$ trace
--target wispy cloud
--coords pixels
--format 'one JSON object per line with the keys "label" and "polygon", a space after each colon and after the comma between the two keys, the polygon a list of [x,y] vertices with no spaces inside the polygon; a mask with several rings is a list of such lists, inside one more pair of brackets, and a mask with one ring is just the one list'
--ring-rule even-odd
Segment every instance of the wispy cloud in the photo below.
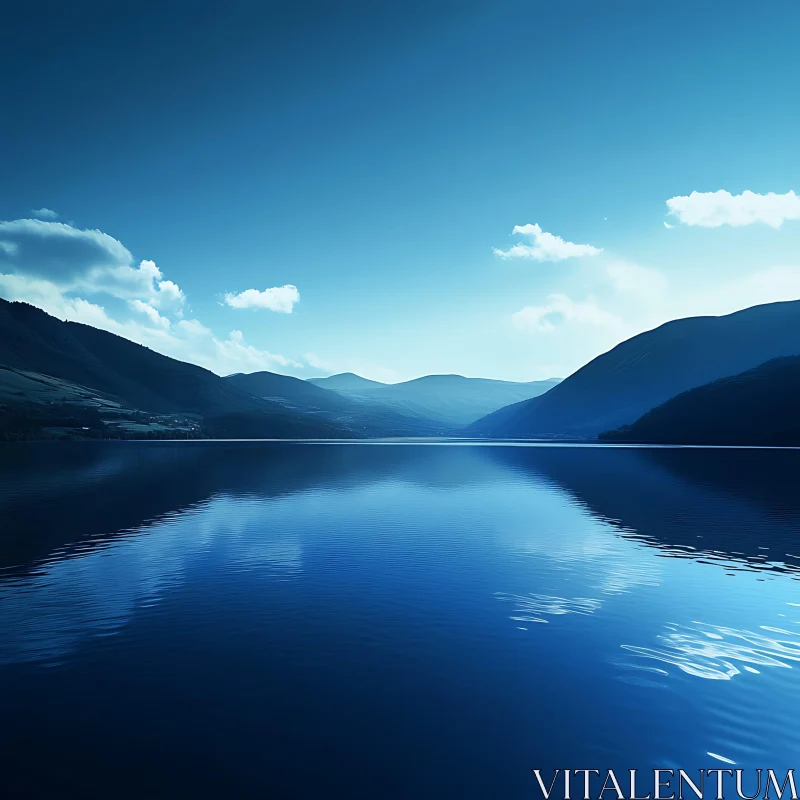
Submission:
{"label": "wispy cloud", "polygon": [[641,266],[631,262],[621,261],[616,261],[609,264],[606,268],[607,276],[617,293],[631,296],[636,300],[656,301],[663,297],[668,287],[668,282],[665,276],[658,270]]}
{"label": "wispy cloud", "polygon": [[[220,374],[242,371],[267,370],[295,371],[304,369],[299,362],[248,344],[242,332],[234,329],[226,338],[219,338],[198,320],[183,318],[187,298],[178,285],[165,277],[154,261],[144,259],[135,266],[131,252],[116,239],[100,231],[79,229],[63,223],[31,219],[0,222],[0,297],[28,302],[61,319],[84,323],[122,336],[173,358],[198,364]],[[283,302],[292,300],[290,291]]]}
{"label": "wispy cloud", "polygon": [[58,218],[59,214],[53,210],[45,207],[39,209],[35,209],[30,212],[33,216],[45,220],[54,220]]}
{"label": "wispy cloud", "polygon": [[133,299],[130,303],[131,308],[136,311],[145,315],[153,325],[160,327],[164,329],[169,329],[171,325],[169,318],[161,315],[156,308],[138,299]]}
{"label": "wispy cloud", "polygon": [[252,308],[269,310],[279,313],[292,313],[295,304],[299,303],[300,297],[299,292],[296,286],[289,284],[283,286],[268,288],[262,291],[255,289],[248,289],[239,293],[226,293],[225,298],[225,303],[232,308],[241,309]]}
{"label": "wispy cloud", "polygon": [[623,323],[621,318],[600,308],[594,299],[590,297],[583,301],[574,301],[565,294],[558,293],[549,295],[545,304],[528,306],[512,315],[513,324],[520,330],[539,332],[551,332],[561,325],[569,323],[576,323],[599,327],[616,328],[621,327]]}
{"label": "wispy cloud", "polygon": [[748,190],[736,195],[723,190],[713,192],[701,192],[693,191],[689,196],[677,196],[667,200],[668,214],[677,217],[680,222],[689,226],[712,227],[719,227],[724,225],[739,226],[761,223],[777,229],[787,220],[800,220],[800,198],[793,190],[783,194],[772,193],[760,194]]}
{"label": "wispy cloud", "polygon": [[527,224],[513,227],[512,235],[520,235],[528,238],[531,243],[518,242],[507,250],[494,248],[494,253],[505,259],[518,258],[535,260],[541,262],[556,262],[570,258],[596,255],[603,251],[599,248],[586,244],[578,244],[564,240],[559,236],[543,231],[538,224]]}
{"label": "wispy cloud", "polygon": [[748,273],[705,291],[686,295],[685,302],[691,313],[706,314],[726,314],[755,305],[800,299],[800,266],[774,266]]}

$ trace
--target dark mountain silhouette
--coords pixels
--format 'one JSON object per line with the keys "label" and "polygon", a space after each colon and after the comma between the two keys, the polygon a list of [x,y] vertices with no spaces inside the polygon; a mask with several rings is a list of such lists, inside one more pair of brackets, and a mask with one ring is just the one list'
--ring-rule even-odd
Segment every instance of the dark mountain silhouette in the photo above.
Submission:
{"label": "dark mountain silhouette", "polygon": [[431,375],[396,384],[385,384],[367,380],[350,373],[312,380],[315,385],[333,389],[342,394],[384,402],[398,411],[431,418],[453,426],[464,426],[508,404],[539,396],[557,384],[559,380],[555,379],[523,383],[477,378],[469,378],[458,375]]}
{"label": "dark mountain silhouette", "polygon": [[[0,365],[7,367],[0,370],[0,438],[38,438],[44,428],[51,430],[62,427],[99,439],[108,435],[157,436],[206,436],[242,438],[350,438],[357,436],[444,435],[454,429],[421,416],[355,400],[292,377],[265,372],[223,378],[203,368],[173,359],[116,335],[84,324],[62,321],[31,305],[0,300]],[[185,414],[198,419],[175,418]]]}
{"label": "dark mountain silhouette", "polygon": [[775,359],[744,373],[715,381],[682,393],[644,415],[633,424],[599,435],[602,440],[646,443],[796,446],[800,444],[800,356]]}
{"label": "dark mountain silhouette", "polygon": [[593,439],[601,432],[632,423],[645,413],[680,393],[717,379],[738,374],[774,358],[800,354],[800,300],[757,306],[722,317],[698,317],[676,320],[630,339],[595,359],[540,397],[501,409],[470,426],[467,433],[504,438],[572,437]]}
{"label": "dark mountain silhouette", "polygon": [[[12,368],[0,372],[0,383],[14,383],[10,390],[20,393],[14,404],[8,387],[1,393],[5,400],[0,415],[0,428],[36,437],[43,426],[63,425],[89,431],[89,435],[120,435],[102,416],[115,403],[134,412],[127,420],[129,433],[155,428],[159,436],[186,430],[185,420],[174,421],[142,419],[141,411],[160,415],[185,414],[198,416],[210,435],[225,435],[228,430],[239,436],[278,438],[287,437],[352,436],[351,432],[331,420],[320,421],[287,410],[282,403],[259,399],[206,369],[164,356],[122,337],[83,324],[61,321],[28,304],[0,300],[0,363]],[[53,411],[52,400],[46,399],[47,405],[20,384],[24,376],[36,375],[40,386],[47,377],[64,382],[62,406]],[[77,396],[83,386],[95,398],[79,400]],[[25,429],[34,420],[33,431]]]}
{"label": "dark mountain silhouette", "polygon": [[204,368],[167,357],[117,335],[79,323],[62,321],[31,305],[0,300],[0,362],[9,366],[55,377],[113,396],[124,404],[146,411],[161,413],[177,412],[194,413],[205,416],[236,411],[267,411],[265,404]]}

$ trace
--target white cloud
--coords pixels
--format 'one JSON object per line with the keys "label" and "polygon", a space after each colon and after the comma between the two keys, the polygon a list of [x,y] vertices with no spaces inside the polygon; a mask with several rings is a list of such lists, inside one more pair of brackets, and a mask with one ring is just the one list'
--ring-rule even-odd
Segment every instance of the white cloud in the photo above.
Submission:
{"label": "white cloud", "polygon": [[34,217],[47,220],[53,220],[58,218],[58,213],[51,209],[44,207],[39,209],[35,209],[31,211]]}
{"label": "white cloud", "polygon": [[90,294],[106,294],[127,300],[140,299],[159,309],[179,309],[184,303],[185,297],[176,283],[163,279],[162,273],[153,261],[144,260],[137,266],[133,266],[133,255],[118,240],[98,230],[82,230],[64,223],[32,219],[0,221],[0,271],[48,281],[65,292],[80,292]]}
{"label": "white cloud", "polygon": [[619,261],[609,264],[605,269],[611,282],[618,293],[632,296],[640,300],[655,301],[661,298],[665,293],[668,287],[668,282],[665,276],[657,270],[640,266],[630,262]]}
{"label": "white cloud", "polygon": [[723,225],[742,226],[760,222],[777,229],[787,220],[800,220],[800,198],[793,190],[783,194],[769,193],[764,195],[747,190],[738,195],[733,195],[726,191],[721,190],[714,192],[693,192],[688,196],[677,196],[666,200],[670,215],[677,217],[681,223],[692,226],[709,227],[718,227]]}
{"label": "white cloud", "polygon": [[80,322],[112,332],[121,334],[122,324],[109,317],[104,308],[79,297],[72,297],[65,294],[62,289],[51,282],[43,279],[0,273],[0,296],[10,301],[27,302],[62,320]]}
{"label": "white cloud", "polygon": [[20,301],[27,302],[38,307],[59,318],[66,319],[63,309],[65,308],[65,298],[61,289],[50,282],[45,280],[18,275],[0,273],[0,296],[11,301]]}
{"label": "white cloud", "polygon": [[150,320],[152,324],[161,327],[168,330],[171,326],[169,318],[163,316],[152,306],[138,299],[135,299],[129,302],[132,309],[145,315]]}
{"label": "white cloud", "polygon": [[598,327],[619,328],[623,323],[620,317],[600,309],[592,297],[580,302],[573,301],[568,295],[557,293],[549,296],[545,304],[525,307],[511,316],[514,324],[520,330],[540,332],[553,332],[560,324],[575,323]]}
{"label": "white cloud", "polygon": [[195,336],[213,335],[210,329],[205,326],[196,319],[180,320],[176,327],[182,331],[190,335]]}
{"label": "white cloud", "polygon": [[[196,319],[181,319],[186,297],[176,283],[166,279],[154,261],[144,260],[134,267],[132,254],[117,240],[99,231],[79,230],[69,225],[38,220],[0,222],[0,297],[32,303],[60,319],[84,323],[122,336],[170,357],[201,365],[221,375],[258,370],[302,371],[303,364],[248,344],[240,331],[232,331],[226,339],[221,339]],[[113,313],[103,305],[86,299],[86,295],[104,295],[124,302],[112,302]]]}
{"label": "white cloud", "polygon": [[296,286],[288,284],[283,286],[268,288],[262,291],[255,289],[248,289],[237,294],[228,292],[225,296],[225,303],[229,306],[236,309],[255,308],[261,308],[280,313],[292,313],[294,305],[299,302],[300,296]]}
{"label": "white cloud", "polygon": [[117,334],[175,359],[200,365],[220,375],[264,370],[302,371],[303,365],[295,361],[248,344],[240,331],[233,331],[227,339],[220,339],[197,319],[180,319],[173,322],[148,304],[136,299],[129,301],[128,305],[136,314],[127,319],[112,317],[105,308],[82,298],[69,296],[51,282],[0,273],[0,295],[10,300],[21,300],[37,306],[60,319],[83,323]]}
{"label": "white cloud", "polygon": [[82,291],[94,294],[105,294],[124,299],[138,299],[143,300],[153,307],[162,310],[179,311],[185,303],[185,296],[181,289],[172,281],[163,279],[161,271],[153,261],[143,260],[138,267],[126,266],[107,268],[95,268],[75,280],[73,284],[67,288],[72,291]]}
{"label": "white cloud", "polygon": [[520,226],[515,226],[512,232],[529,238],[533,244],[517,243],[507,250],[493,248],[495,254],[505,259],[514,258],[530,259],[541,262],[549,261],[555,262],[574,257],[590,256],[599,254],[603,249],[586,244],[577,244],[566,241],[559,236],[543,231],[538,224],[527,224]]}
{"label": "white cloud", "polygon": [[182,290],[173,281],[167,280],[163,280],[158,282],[155,293],[150,299],[150,302],[154,307],[162,309],[176,309],[181,307],[185,301],[185,296]]}
{"label": "white cloud", "polygon": [[199,364],[221,375],[225,375],[238,372],[271,371],[303,370],[302,364],[289,358],[260,349],[248,344],[241,331],[235,330],[230,332],[227,339],[219,339],[211,331],[196,320],[181,320],[176,326],[180,349],[185,355],[183,359]]}
{"label": "white cloud", "polygon": [[130,265],[133,259],[131,254],[118,240],[97,230],[82,230],[63,223],[32,219],[22,219],[10,221],[0,221],[0,240],[14,244],[13,252],[5,251],[5,255],[0,254],[0,266],[50,280],[59,284],[70,284],[78,277],[98,268],[111,268]]}

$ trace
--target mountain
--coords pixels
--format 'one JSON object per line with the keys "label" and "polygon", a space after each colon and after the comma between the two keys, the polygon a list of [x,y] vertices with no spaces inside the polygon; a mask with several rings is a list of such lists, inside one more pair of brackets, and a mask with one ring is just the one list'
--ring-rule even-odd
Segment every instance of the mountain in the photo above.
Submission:
{"label": "mountain", "polygon": [[278,399],[303,405],[332,409],[350,406],[347,400],[337,393],[313,384],[309,381],[266,371],[260,371],[253,373],[238,373],[228,376],[224,379],[229,385],[256,397]]}
{"label": "mountain", "polygon": [[[231,385],[254,396],[282,405],[288,410],[301,413],[308,418],[316,417],[347,428],[353,435],[390,437],[409,436],[440,436],[457,433],[456,427],[441,420],[432,419],[422,411],[409,408],[372,396],[341,393],[324,388],[319,383],[264,371],[248,374],[237,374],[229,376],[225,379]],[[353,375],[358,380],[367,383],[374,383]]]}
{"label": "mountain", "polygon": [[557,379],[525,383],[465,377],[458,375],[432,375],[396,384],[385,384],[365,379],[351,373],[346,373],[328,378],[311,380],[315,385],[333,389],[344,395],[381,402],[399,412],[430,418],[452,426],[465,426],[506,405],[538,396],[549,390],[558,383]]}
{"label": "mountain", "polygon": [[645,413],[680,393],[718,379],[738,374],[777,357],[800,354],[800,300],[757,306],[725,316],[687,318],[673,321],[628,340],[590,362],[541,397],[504,408],[478,421],[466,431],[473,435],[512,438],[560,437],[593,438],[602,432],[632,423]]}
{"label": "mountain", "polygon": [[196,435],[200,424],[215,436],[234,429],[238,436],[275,437],[350,436],[354,434],[333,420],[321,421],[287,409],[284,403],[260,399],[208,370],[164,356],[117,335],[82,324],[61,321],[28,304],[0,300],[0,362],[5,368],[0,371],[0,432],[26,437],[38,435],[42,428],[65,428],[89,431],[90,435]]}
{"label": "mountain", "polygon": [[373,388],[382,387],[387,385],[380,382],[367,379],[353,373],[342,373],[323,378],[310,378],[307,382],[330,390],[347,393],[359,393],[366,390],[367,391]]}
{"label": "mountain", "polygon": [[646,414],[632,424],[600,435],[601,440],[645,443],[796,446],[800,445],[800,356],[775,359],[738,375],[721,379],[679,394]]}
{"label": "mountain", "polygon": [[63,379],[115,397],[123,403],[142,410],[160,413],[180,412],[207,415],[237,411],[263,410],[264,405],[250,395],[230,385],[209,370],[167,357],[117,335],[79,323],[62,321],[31,305],[0,300],[0,363],[10,366]]}
{"label": "mountain", "polygon": [[109,436],[209,436],[223,438],[334,438],[445,435],[455,433],[455,427],[415,412],[370,399],[346,396],[299,379],[264,371],[248,375],[236,374],[223,378],[203,368],[169,358],[119,336],[79,323],[63,322],[30,305],[0,300],[0,434],[5,438],[38,438],[44,429],[102,438]]}

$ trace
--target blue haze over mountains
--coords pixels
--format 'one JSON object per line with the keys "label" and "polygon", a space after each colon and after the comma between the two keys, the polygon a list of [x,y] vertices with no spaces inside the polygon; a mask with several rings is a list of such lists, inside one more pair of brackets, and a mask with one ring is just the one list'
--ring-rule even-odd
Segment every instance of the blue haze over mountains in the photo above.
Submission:
{"label": "blue haze over mountains", "polygon": [[673,321],[628,340],[592,361],[566,379],[521,383],[439,375],[388,385],[347,373],[308,381],[264,371],[220,377],[200,367],[163,356],[119,336],[78,323],[63,322],[30,305],[0,300],[0,435],[7,439],[46,438],[361,438],[417,436],[467,436],[501,438],[552,438],[679,443],[796,444],[799,432],[793,416],[800,397],[800,357],[800,328],[800,300],[762,305],[722,317],[696,317]]}
{"label": "blue haze over mountains", "polygon": [[[600,773],[640,771],[626,800],[682,799],[677,772],[699,778],[698,795],[770,800],[765,771],[798,773],[800,673],[800,110],[800,0],[706,2],[419,0],[45,2],[5,2],[0,17],[0,188],[0,800],[305,800],[502,800],[610,798]],[[563,782],[565,765],[598,767]]]}
{"label": "blue haze over mountains", "polygon": [[[418,382],[412,382],[417,404],[367,396],[349,396],[300,379],[263,371],[247,375],[237,374],[223,378],[203,368],[166,357],[116,335],[80,323],[63,322],[28,304],[0,301],[0,412],[8,438],[38,438],[43,429],[97,436],[211,436],[221,438],[334,438],[451,435],[487,412],[523,397],[531,397],[550,388],[552,382],[520,384],[445,376],[422,380],[423,387],[432,380],[436,388],[427,402]],[[446,389],[452,382],[459,389],[448,399]],[[403,391],[402,384],[392,387],[381,385],[386,392]],[[480,388],[467,390],[474,383]]]}
{"label": "blue haze over mountains", "polygon": [[[672,321],[628,340],[590,362],[542,397],[502,409],[475,423],[469,430],[476,435],[526,437],[562,436],[592,438],[605,431],[633,423],[642,415],[684,391],[752,369],[776,357],[800,354],[800,301],[791,301],[757,306],[722,317],[696,317]],[[791,402],[797,405],[796,393]]]}
{"label": "blue haze over mountains", "polygon": [[395,408],[450,424],[462,426],[467,425],[503,406],[541,396],[559,383],[558,378],[524,383],[476,378],[468,378],[458,375],[432,375],[396,384],[385,384],[374,381],[369,381],[352,374],[342,374],[326,378],[310,379],[311,383],[336,391],[350,397],[383,402]]}

